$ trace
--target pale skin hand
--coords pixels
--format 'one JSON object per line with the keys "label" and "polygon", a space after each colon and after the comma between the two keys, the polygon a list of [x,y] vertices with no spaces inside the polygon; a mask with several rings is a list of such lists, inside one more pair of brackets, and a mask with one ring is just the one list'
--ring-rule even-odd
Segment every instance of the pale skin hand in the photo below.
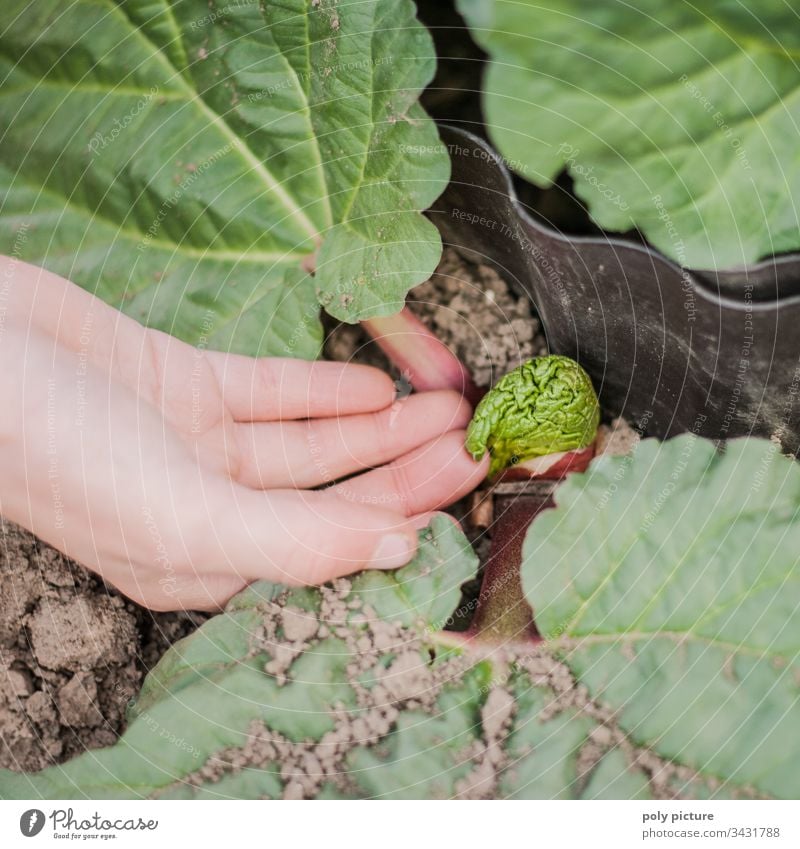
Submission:
{"label": "pale skin hand", "polygon": [[[288,584],[314,584],[364,568],[397,568],[414,556],[417,528],[427,523],[429,514],[461,497],[485,478],[487,462],[476,463],[464,452],[464,429],[472,411],[455,392],[429,392],[395,402],[393,381],[379,370],[362,366],[283,359],[255,359],[198,350],[162,333],[148,330],[62,278],[13,259],[0,257],[0,389],[4,410],[0,423],[0,515],[25,527],[91,569],[134,600],[153,609],[216,609],[250,581],[262,578]],[[302,491],[359,472],[325,491]]]}

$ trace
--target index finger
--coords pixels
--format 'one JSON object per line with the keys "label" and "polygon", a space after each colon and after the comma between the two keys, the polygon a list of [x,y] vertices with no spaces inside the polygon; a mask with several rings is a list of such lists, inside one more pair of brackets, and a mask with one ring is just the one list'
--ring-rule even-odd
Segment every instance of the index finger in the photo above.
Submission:
{"label": "index finger", "polygon": [[237,422],[272,421],[318,417],[336,417],[381,410],[392,404],[395,396],[394,383],[388,375],[376,368],[356,364],[319,361],[313,362],[289,358],[250,358],[242,355],[208,352],[207,360],[216,375],[225,405]]}

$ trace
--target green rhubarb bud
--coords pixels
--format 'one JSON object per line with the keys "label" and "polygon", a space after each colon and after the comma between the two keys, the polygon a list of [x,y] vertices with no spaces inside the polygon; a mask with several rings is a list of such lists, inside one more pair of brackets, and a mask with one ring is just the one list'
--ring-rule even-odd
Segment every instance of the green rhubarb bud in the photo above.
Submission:
{"label": "green rhubarb bud", "polygon": [[477,407],[467,431],[466,448],[477,461],[488,451],[491,457],[490,475],[512,466],[540,456],[583,448],[595,440],[600,417],[599,403],[589,376],[578,363],[565,356],[549,355],[531,359],[504,376],[484,397]]}

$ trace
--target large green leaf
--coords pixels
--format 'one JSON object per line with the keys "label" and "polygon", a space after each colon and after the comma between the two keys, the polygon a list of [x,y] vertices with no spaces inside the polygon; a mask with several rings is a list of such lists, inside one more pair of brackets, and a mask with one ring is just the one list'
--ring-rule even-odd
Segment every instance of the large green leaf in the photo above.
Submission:
{"label": "large green leaf", "polygon": [[683,0],[647,0],[634,4],[617,0],[592,3],[572,0],[458,0],[475,38],[492,57],[484,82],[484,109],[492,138],[512,167],[527,179],[546,187],[566,165],[574,179],[576,190],[600,226],[613,231],[638,226],[653,244],[686,267],[723,268],[747,263],[771,254],[800,248],[800,227],[795,199],[800,191],[800,169],[795,142],[800,118],[800,33],[796,9],[782,0],[761,0],[757,5],[716,0],[698,4]]}
{"label": "large green leaf", "polygon": [[530,528],[524,545],[523,584],[541,632],[593,697],[612,709],[620,727],[633,742],[724,785],[792,799],[800,796],[798,729],[800,725],[800,467],[771,441],[734,439],[720,455],[711,443],[688,435],[663,443],[643,440],[632,458],[602,458],[586,474],[571,476],[556,492],[557,509],[543,512]]}
{"label": "large green leaf", "polygon": [[[320,346],[318,302],[346,321],[399,310],[407,288],[431,274],[441,246],[435,227],[420,214],[446,185],[450,165],[433,125],[416,102],[436,62],[428,33],[416,20],[411,0],[289,0],[211,5],[205,0],[79,0],[75,2],[8,0],[0,33],[0,231],[7,250],[69,277],[142,321],[198,344],[250,353],[314,357]],[[316,265],[315,278],[301,269]]]}

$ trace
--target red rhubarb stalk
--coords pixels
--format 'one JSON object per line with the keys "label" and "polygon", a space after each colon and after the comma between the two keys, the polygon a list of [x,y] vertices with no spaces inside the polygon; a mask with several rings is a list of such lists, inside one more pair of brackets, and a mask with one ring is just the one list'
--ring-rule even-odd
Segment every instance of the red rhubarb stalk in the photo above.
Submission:
{"label": "red rhubarb stalk", "polygon": [[546,504],[523,497],[507,508],[494,524],[490,554],[485,569],[477,609],[469,630],[469,635],[496,640],[539,640],[539,635],[534,623],[533,612],[523,593],[520,571],[523,544],[528,526]]}
{"label": "red rhubarb stalk", "polygon": [[[553,505],[549,490],[545,494],[525,492],[524,485],[519,487],[500,487],[494,497],[496,518],[492,525],[492,541],[475,615],[468,634],[492,640],[539,640],[539,635],[535,625],[534,614],[524,594],[521,580],[522,546],[529,526],[538,513]],[[495,483],[522,482],[532,480],[555,482],[564,478],[568,473],[585,471],[594,454],[594,444],[585,448],[537,459],[550,463],[526,464],[509,468],[497,476]]]}

